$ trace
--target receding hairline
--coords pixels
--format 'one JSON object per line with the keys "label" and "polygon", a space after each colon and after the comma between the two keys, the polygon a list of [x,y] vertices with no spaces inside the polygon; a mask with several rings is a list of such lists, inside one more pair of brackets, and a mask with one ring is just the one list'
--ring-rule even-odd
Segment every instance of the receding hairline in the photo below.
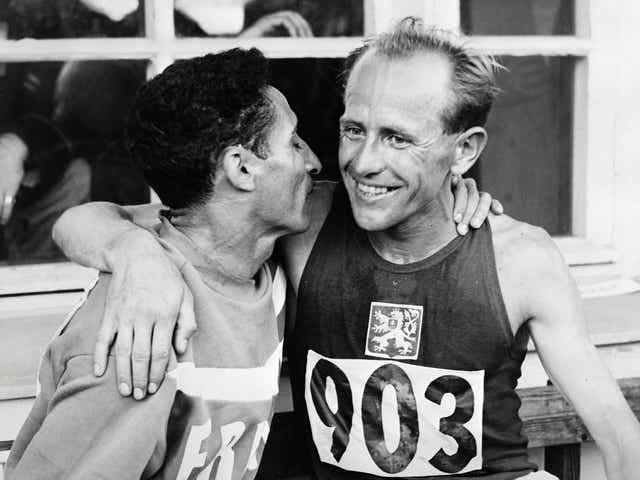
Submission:
{"label": "receding hairline", "polygon": [[430,50],[426,49],[409,53],[401,56],[392,56],[372,45],[356,61],[353,65],[346,80],[342,99],[346,101],[352,76],[360,69],[365,62],[371,62],[378,58],[383,62],[391,64],[412,61],[420,62],[425,65],[434,59],[440,59],[446,66],[446,83],[444,86],[445,98],[437,97],[441,100],[436,104],[440,118],[444,123],[447,110],[455,105],[454,77],[454,73],[455,66],[452,60],[443,52],[436,50]]}

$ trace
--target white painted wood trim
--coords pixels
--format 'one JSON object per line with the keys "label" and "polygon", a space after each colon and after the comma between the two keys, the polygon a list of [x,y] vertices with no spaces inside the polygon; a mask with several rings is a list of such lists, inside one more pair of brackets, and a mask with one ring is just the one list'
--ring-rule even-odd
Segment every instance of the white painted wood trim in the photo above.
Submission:
{"label": "white painted wood trim", "polygon": [[614,168],[613,203],[614,214],[613,221],[613,243],[621,252],[625,274],[629,276],[640,276],[640,156],[638,145],[640,137],[640,64],[637,51],[640,40],[640,31],[637,26],[640,15],[640,3],[636,0],[624,0],[622,8],[617,8],[620,16],[617,30],[618,36],[616,43],[618,54],[618,81],[617,88],[609,90],[613,104],[617,106],[613,143],[615,152]]}
{"label": "white painted wood trim", "polygon": [[439,27],[449,29],[456,31],[460,31],[460,4],[459,0],[448,0],[444,1],[440,0],[421,0],[422,10],[421,16],[426,24],[436,25]]}
{"label": "white painted wood trim", "polygon": [[496,55],[529,56],[533,55],[556,56],[568,56],[583,57],[589,54],[593,47],[592,42],[588,39],[580,38],[572,36],[473,36],[467,37],[471,45],[489,54]]}
{"label": "white painted wood trim", "polygon": [[552,238],[562,254],[567,264],[571,266],[607,264],[615,262],[619,260],[619,254],[616,249],[608,245],[601,245],[582,237],[572,236],[557,236]]}
{"label": "white painted wood trim", "polygon": [[[353,49],[361,45],[364,37],[335,37],[327,38],[180,38],[159,40],[148,38],[100,38],[37,40],[29,39],[0,41],[0,62],[75,60],[90,59],[153,59],[165,67],[175,58],[183,58],[238,47],[246,48],[255,47],[260,48],[270,58],[344,57]],[[511,37],[474,36],[469,38],[470,43],[494,55],[514,55],[585,56],[591,51],[592,43],[588,40],[574,37],[544,36],[533,36]]]}
{"label": "white painted wood trim", "polygon": [[460,9],[458,0],[365,0],[364,6],[366,35],[381,33],[392,27],[395,22],[407,16],[416,16],[422,18],[425,24],[433,25],[458,31],[460,24]]}
{"label": "white painted wood trim", "polygon": [[[584,211],[576,219],[583,224],[575,225],[583,231],[576,232],[600,244],[614,244],[613,229],[615,186],[616,118],[616,110],[625,107],[616,104],[616,93],[620,84],[620,42],[625,40],[619,37],[619,23],[627,14],[626,9],[619,5],[613,9],[611,2],[604,0],[591,0],[589,4],[590,22],[588,29],[591,36],[592,48],[589,54],[587,67],[581,66],[577,73],[587,80],[576,79],[586,84],[586,110],[580,112],[581,106],[576,105],[582,118],[577,120],[576,124],[581,130],[576,131],[575,142],[582,142],[576,153],[582,156],[573,164],[577,182],[573,188],[585,187],[584,194],[577,193],[582,199],[583,203],[574,205],[574,211]],[[587,26],[581,26],[581,30],[587,30]],[[585,91],[577,93],[584,95]]]}
{"label": "white painted wood trim", "polygon": [[0,41],[0,61],[5,62],[81,60],[86,59],[136,59],[151,58],[155,53],[157,48],[152,40],[145,38],[86,38],[84,39],[61,39],[43,40],[25,39],[12,41],[8,40]]}
{"label": "white painted wood trim", "polygon": [[173,2],[160,1],[154,0],[145,0],[145,32],[147,37],[153,40],[156,52],[152,58],[150,68],[148,72],[149,78],[160,72],[173,62],[174,58],[172,52],[172,43],[175,38],[175,30],[174,21]]}
{"label": "white painted wood trim", "polygon": [[362,45],[363,37],[329,37],[327,38],[189,38],[177,38],[173,44],[173,48],[176,58],[186,58],[207,53],[219,51],[237,47],[246,48],[257,47],[269,58],[336,58],[345,57],[352,50]]}
{"label": "white painted wood trim", "polygon": [[68,262],[10,266],[0,267],[0,295],[11,295],[41,292],[48,292],[78,290],[83,290],[95,277],[98,272],[94,269],[84,267]]}

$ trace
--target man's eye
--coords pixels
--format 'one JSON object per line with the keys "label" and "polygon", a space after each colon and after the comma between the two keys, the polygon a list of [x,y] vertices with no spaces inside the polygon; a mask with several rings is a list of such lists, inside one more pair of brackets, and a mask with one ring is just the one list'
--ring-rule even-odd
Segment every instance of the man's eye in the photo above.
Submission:
{"label": "man's eye", "polygon": [[342,126],[341,129],[341,135],[351,140],[357,140],[361,139],[364,135],[363,129],[355,126]]}
{"label": "man's eye", "polygon": [[386,137],[386,140],[389,145],[394,148],[403,148],[407,147],[410,143],[410,141],[398,135],[390,135]]}
{"label": "man's eye", "polygon": [[303,150],[304,146],[303,143],[300,138],[296,133],[293,137],[291,142],[294,149],[299,150]]}

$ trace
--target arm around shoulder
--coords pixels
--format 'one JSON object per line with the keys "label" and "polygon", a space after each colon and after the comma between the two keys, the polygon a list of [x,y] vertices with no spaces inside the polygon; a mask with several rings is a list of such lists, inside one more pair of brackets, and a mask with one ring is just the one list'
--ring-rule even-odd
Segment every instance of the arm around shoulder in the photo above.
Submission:
{"label": "arm around shoulder", "polygon": [[143,251],[147,245],[158,244],[144,228],[156,223],[161,205],[121,206],[106,202],[94,202],[74,207],[66,211],[54,225],[52,233],[54,240],[68,258],[83,265],[96,268],[105,271],[111,271],[117,258],[118,248],[125,244],[130,248],[141,245]]}

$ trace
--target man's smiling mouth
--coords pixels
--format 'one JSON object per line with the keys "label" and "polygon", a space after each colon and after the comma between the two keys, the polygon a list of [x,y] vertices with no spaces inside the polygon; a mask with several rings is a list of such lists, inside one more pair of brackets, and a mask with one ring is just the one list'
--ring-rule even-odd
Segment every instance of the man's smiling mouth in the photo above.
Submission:
{"label": "man's smiling mouth", "polygon": [[400,188],[395,186],[389,186],[375,185],[365,184],[357,181],[351,174],[347,172],[347,176],[355,190],[358,195],[364,198],[373,200],[381,198],[391,194]]}

